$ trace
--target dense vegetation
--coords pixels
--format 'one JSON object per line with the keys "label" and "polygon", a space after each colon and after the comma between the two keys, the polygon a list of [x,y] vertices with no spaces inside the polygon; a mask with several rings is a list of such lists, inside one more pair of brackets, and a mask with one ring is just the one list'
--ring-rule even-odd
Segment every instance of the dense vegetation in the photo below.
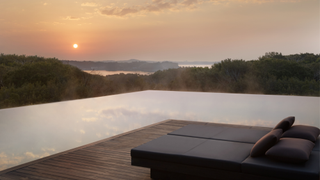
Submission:
{"label": "dense vegetation", "polygon": [[310,54],[311,53],[297,54],[284,56],[280,53],[271,52],[264,55],[257,60],[248,61],[227,59],[215,64],[210,68],[181,68],[158,71],[151,75],[126,74],[111,75],[105,77],[86,73],[73,66],[65,64],[54,58],[45,58],[34,56],[0,55],[0,108],[4,108],[11,107],[34,104],[99,96],[151,89],[157,90],[194,91],[215,92],[248,93],[294,95],[319,96],[320,62],[320,55]]}

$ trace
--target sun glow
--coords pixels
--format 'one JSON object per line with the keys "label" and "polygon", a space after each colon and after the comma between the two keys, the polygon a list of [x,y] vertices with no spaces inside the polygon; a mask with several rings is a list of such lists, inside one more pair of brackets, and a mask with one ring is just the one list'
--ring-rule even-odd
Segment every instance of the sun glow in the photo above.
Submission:
{"label": "sun glow", "polygon": [[73,45],[74,48],[78,48],[78,45],[76,44]]}

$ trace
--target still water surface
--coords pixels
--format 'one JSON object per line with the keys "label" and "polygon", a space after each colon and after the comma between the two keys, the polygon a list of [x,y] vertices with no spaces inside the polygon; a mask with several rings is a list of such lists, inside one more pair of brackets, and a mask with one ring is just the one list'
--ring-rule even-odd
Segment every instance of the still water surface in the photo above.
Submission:
{"label": "still water surface", "polygon": [[161,121],[168,119],[175,119],[247,125],[271,127],[275,126],[279,121],[288,116],[295,116],[296,120],[295,124],[305,124],[320,127],[319,122],[319,97],[282,96],[216,93],[186,92],[160,91],[143,91],[139,92],[85,99],[5,109],[0,110],[0,170],[1,170],[76,147]]}
{"label": "still water surface", "polygon": [[[113,71],[97,70],[83,70],[83,71],[91,74],[105,76],[109,75],[122,74],[120,73],[125,74],[135,74],[146,75],[150,75],[154,73],[152,72],[136,71]],[[209,68],[213,65],[209,64],[211,65],[205,64],[198,64],[196,65],[179,65],[179,67],[200,67],[204,68],[207,67]]]}
{"label": "still water surface", "polygon": [[153,72],[149,72],[137,71],[111,71],[99,70],[87,71],[89,70],[85,70],[83,71],[91,74],[105,76],[109,75],[122,74],[136,74],[145,75],[149,75],[153,74]]}

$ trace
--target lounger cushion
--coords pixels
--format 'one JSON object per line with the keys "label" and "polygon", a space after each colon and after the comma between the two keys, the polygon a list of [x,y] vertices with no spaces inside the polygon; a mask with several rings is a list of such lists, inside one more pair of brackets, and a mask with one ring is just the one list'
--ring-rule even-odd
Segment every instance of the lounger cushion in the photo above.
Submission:
{"label": "lounger cushion", "polygon": [[270,132],[272,130],[270,129],[249,128],[242,128],[228,127],[220,133],[213,137],[210,138],[213,139],[229,141],[239,142],[246,143],[250,143],[254,144],[255,143],[266,134]]}
{"label": "lounger cushion", "polygon": [[215,140],[209,140],[204,143],[191,150],[184,154],[187,158],[184,159],[184,163],[188,163],[193,162],[189,165],[202,166],[218,169],[232,171],[241,172],[241,163],[250,155],[250,151],[254,144],[225,141]]}
{"label": "lounger cushion", "polygon": [[295,117],[294,116],[290,116],[286,118],[279,122],[274,128],[275,129],[282,129],[283,131],[284,132],[290,128],[293,124],[295,120]]}
{"label": "lounger cushion", "polygon": [[281,138],[277,144],[276,144],[272,147],[266,152],[266,156],[271,158],[275,160],[292,163],[299,163],[306,162],[309,158],[309,156],[315,144],[308,140],[296,138]]}
{"label": "lounger cushion", "polygon": [[255,157],[248,157],[242,164],[242,172],[245,173],[263,176],[268,176],[277,178],[281,179],[296,180],[306,179],[307,180],[319,180],[319,163],[320,161],[319,156],[319,152],[312,151],[310,155],[309,160],[304,163],[290,163],[275,161],[265,156]]}
{"label": "lounger cushion", "polygon": [[167,134],[169,135],[173,135],[190,137],[203,138],[209,139],[216,136],[218,134],[222,132],[227,127],[223,126],[219,126],[201,125],[195,125],[191,124],[183,127],[170,133]]}
{"label": "lounger cushion", "polygon": [[311,126],[300,125],[296,125],[294,126],[293,126],[285,132],[283,133],[282,137],[296,138],[300,138],[309,140],[313,142],[315,142],[320,133],[320,132],[319,128]]}
{"label": "lounger cushion", "polygon": [[184,136],[189,137],[204,138],[216,140],[232,141],[235,142],[250,143],[254,144],[255,143],[262,137],[266,134],[271,131],[271,128],[266,128],[244,127],[236,127],[220,126],[200,125],[188,125],[184,127],[170,133],[168,133],[169,135]]}
{"label": "lounger cushion", "polygon": [[134,148],[131,150],[131,154],[133,157],[137,157],[151,159],[169,161],[171,161],[173,156],[178,156],[183,154],[208,140],[205,139],[193,138],[188,137],[176,136],[165,135],[158,138]]}
{"label": "lounger cushion", "polygon": [[182,164],[224,170],[237,172],[241,172],[241,165],[242,161],[248,157],[253,144],[245,143],[234,142],[214,140],[170,135],[166,135],[134,148],[131,151],[131,156],[134,158],[140,158],[140,162],[145,159],[154,160],[161,162],[169,162]]}
{"label": "lounger cushion", "polygon": [[313,147],[313,151],[320,151],[320,136],[319,136],[316,141],[315,144],[314,149]]}
{"label": "lounger cushion", "polygon": [[250,154],[253,158],[254,157],[265,155],[266,151],[270,148],[275,144],[277,143],[279,139],[282,134],[282,129],[275,129],[270,132],[257,141],[251,150]]}

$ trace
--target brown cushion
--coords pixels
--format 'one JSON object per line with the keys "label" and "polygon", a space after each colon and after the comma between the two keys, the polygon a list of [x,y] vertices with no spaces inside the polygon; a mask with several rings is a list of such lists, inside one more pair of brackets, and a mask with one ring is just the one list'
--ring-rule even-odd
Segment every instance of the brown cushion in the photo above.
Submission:
{"label": "brown cushion", "polygon": [[271,158],[275,160],[292,163],[299,163],[307,161],[312,150],[315,144],[308,140],[296,138],[281,138],[277,143],[266,152],[266,156]]}
{"label": "brown cushion", "polygon": [[275,144],[277,143],[282,134],[282,129],[274,129],[265,135],[257,141],[251,150],[250,155],[252,156],[250,157],[255,157],[264,155],[266,151],[270,148]]}
{"label": "brown cushion", "polygon": [[309,140],[313,142],[315,142],[317,138],[318,137],[320,132],[319,128],[311,126],[300,125],[297,125],[293,126],[285,132],[283,133],[282,137],[296,138],[300,138]]}
{"label": "brown cushion", "polygon": [[282,129],[283,131],[284,132],[290,128],[293,124],[295,120],[295,117],[294,116],[290,116],[286,118],[279,122],[274,128],[275,129]]}

